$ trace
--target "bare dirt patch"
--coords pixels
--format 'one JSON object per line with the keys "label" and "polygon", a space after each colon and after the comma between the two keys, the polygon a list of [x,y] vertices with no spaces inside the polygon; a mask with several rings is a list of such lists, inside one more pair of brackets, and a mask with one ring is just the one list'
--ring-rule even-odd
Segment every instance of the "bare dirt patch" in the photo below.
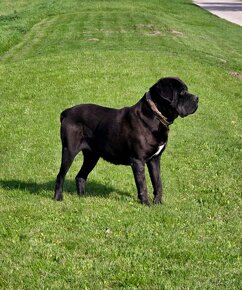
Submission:
{"label": "bare dirt patch", "polygon": [[153,31],[149,32],[145,32],[144,34],[150,36],[160,36],[161,34],[161,32],[159,31]]}
{"label": "bare dirt patch", "polygon": [[241,74],[237,72],[230,72],[229,75],[233,77],[238,78],[242,80],[242,74]]}
{"label": "bare dirt patch", "polygon": [[174,30],[172,30],[171,33],[177,36],[183,36],[184,34],[182,32]]}
{"label": "bare dirt patch", "polygon": [[91,42],[96,42],[100,40],[97,38],[91,38],[87,40]]}
{"label": "bare dirt patch", "polygon": [[153,24],[136,24],[134,27],[136,31],[138,31],[144,35],[149,36],[161,36],[163,33]]}

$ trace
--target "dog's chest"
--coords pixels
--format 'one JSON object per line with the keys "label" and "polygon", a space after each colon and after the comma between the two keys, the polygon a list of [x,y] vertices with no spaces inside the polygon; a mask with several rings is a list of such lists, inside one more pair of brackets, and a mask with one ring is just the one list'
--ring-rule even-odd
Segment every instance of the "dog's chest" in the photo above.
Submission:
{"label": "dog's chest", "polygon": [[159,154],[165,146],[167,144],[162,144],[164,145],[160,145],[157,151],[153,156],[159,155]]}
{"label": "dog's chest", "polygon": [[161,145],[160,145],[157,150],[149,159],[153,158],[155,156],[159,155],[166,145],[166,143],[165,143]]}

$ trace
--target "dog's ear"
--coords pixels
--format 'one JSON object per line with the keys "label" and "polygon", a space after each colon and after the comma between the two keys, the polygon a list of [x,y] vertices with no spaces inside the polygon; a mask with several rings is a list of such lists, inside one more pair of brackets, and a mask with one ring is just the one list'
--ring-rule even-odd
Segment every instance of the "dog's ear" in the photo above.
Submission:
{"label": "dog's ear", "polygon": [[153,101],[154,101],[159,104],[161,97],[164,101],[165,100],[170,103],[171,103],[174,97],[174,88],[171,81],[170,82],[170,78],[162,78],[156,82],[150,89],[150,93],[152,97]]}

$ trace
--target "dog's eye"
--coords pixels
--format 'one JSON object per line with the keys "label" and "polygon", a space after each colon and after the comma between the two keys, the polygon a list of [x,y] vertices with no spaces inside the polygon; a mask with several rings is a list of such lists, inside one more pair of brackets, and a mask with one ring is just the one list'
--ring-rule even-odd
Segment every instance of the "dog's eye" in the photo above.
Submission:
{"label": "dog's eye", "polygon": [[181,95],[182,97],[186,95],[186,91],[184,90],[183,89],[180,93],[180,97]]}

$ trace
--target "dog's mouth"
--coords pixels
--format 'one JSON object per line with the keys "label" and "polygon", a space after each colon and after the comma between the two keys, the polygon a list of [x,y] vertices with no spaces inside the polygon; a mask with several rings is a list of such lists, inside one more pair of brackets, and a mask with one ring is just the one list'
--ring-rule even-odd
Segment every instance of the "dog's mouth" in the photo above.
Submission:
{"label": "dog's mouth", "polygon": [[194,96],[194,103],[195,103],[193,112],[190,114],[193,114],[197,111],[198,107],[199,98],[196,96]]}
{"label": "dog's mouth", "polygon": [[183,118],[189,115],[193,114],[197,111],[198,107],[198,103],[199,99],[197,96],[193,96],[192,100],[189,103],[187,107],[185,106],[187,108],[183,108],[183,110],[181,110],[180,114],[179,114],[181,118]]}
{"label": "dog's mouth", "polygon": [[196,112],[198,108],[198,106],[199,98],[196,96],[194,96],[195,108],[193,112],[192,113],[192,114]]}
{"label": "dog's mouth", "polygon": [[197,100],[196,106],[193,112],[194,113],[197,111],[198,107],[198,102]]}

